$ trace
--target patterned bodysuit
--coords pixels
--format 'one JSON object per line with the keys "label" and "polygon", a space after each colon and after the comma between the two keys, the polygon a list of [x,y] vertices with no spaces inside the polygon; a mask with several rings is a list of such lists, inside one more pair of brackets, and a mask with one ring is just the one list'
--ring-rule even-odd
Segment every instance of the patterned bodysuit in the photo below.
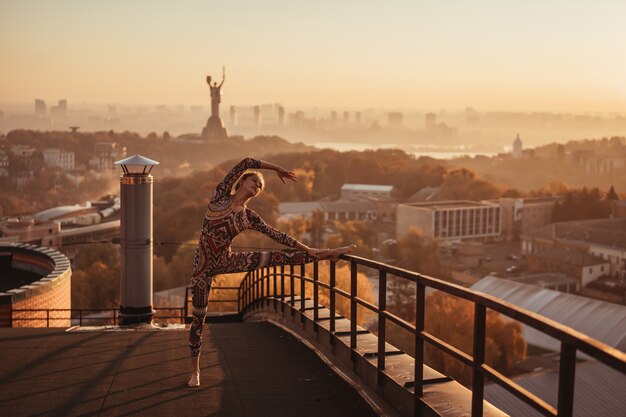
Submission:
{"label": "patterned bodysuit", "polygon": [[233,239],[243,230],[254,229],[282,244],[293,248],[298,243],[294,238],[267,225],[256,212],[248,208],[238,211],[234,211],[230,193],[234,184],[247,169],[260,167],[260,161],[248,157],[236,165],[218,185],[210,202],[202,225],[199,243],[194,256],[191,284],[192,288],[193,321],[190,327],[189,342],[192,357],[199,356],[202,338],[202,330],[207,310],[209,293],[214,276],[220,274],[249,271],[268,266],[284,264],[303,264],[315,260],[304,251],[295,250],[252,252],[231,252],[230,245]]}

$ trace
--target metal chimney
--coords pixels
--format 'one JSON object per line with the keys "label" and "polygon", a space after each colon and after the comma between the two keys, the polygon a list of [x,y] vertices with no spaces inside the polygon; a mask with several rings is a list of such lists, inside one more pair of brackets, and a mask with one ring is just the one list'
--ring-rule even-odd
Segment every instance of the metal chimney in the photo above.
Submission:
{"label": "metal chimney", "polygon": [[114,163],[122,166],[123,173],[120,178],[121,216],[121,232],[120,236],[121,256],[120,303],[119,317],[121,325],[141,323],[151,323],[155,311],[153,307],[153,177],[150,172],[158,162],[139,155],[135,155]]}

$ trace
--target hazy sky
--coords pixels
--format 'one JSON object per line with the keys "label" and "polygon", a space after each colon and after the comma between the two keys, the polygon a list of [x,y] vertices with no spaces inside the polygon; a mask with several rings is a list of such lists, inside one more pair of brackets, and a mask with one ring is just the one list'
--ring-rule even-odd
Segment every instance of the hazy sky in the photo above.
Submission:
{"label": "hazy sky", "polygon": [[226,81],[223,88],[223,104],[250,104],[280,102],[287,106],[370,107],[429,109],[475,107],[480,110],[626,111],[626,1],[528,0],[450,0],[372,1],[276,1],[172,1],[0,0],[0,102],[19,102],[42,98],[50,102],[66,97],[71,102],[134,104],[208,104],[209,90],[205,80],[207,73],[220,78],[222,64],[226,65]]}

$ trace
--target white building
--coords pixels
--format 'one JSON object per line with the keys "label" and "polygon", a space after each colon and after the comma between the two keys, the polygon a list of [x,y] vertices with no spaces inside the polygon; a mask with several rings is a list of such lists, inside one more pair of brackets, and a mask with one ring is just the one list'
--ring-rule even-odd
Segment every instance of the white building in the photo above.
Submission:
{"label": "white building", "polygon": [[98,171],[116,171],[116,167],[113,165],[115,161],[123,159],[126,157],[126,147],[121,146],[117,143],[113,142],[97,142],[95,149],[95,156],[88,163]]}
{"label": "white building", "polygon": [[341,195],[340,199],[345,200],[366,200],[370,199],[383,200],[388,200],[392,199],[393,186],[389,185],[352,184],[343,184],[341,188]]}
{"label": "white building", "polygon": [[33,147],[28,145],[15,145],[11,146],[11,151],[14,155],[25,158],[26,157],[30,157],[37,150]]}
{"label": "white building", "polygon": [[55,166],[60,168],[66,171],[74,170],[74,152],[70,151],[65,151],[58,149],[45,149],[43,153],[44,159],[45,164],[49,166]]}
{"label": "white building", "polygon": [[501,207],[497,204],[490,202],[452,201],[442,201],[425,203],[401,204],[397,205],[397,213],[396,234],[398,238],[407,232],[410,227],[416,227],[421,230],[423,234],[437,240],[447,240],[486,239],[499,237],[501,233]]}

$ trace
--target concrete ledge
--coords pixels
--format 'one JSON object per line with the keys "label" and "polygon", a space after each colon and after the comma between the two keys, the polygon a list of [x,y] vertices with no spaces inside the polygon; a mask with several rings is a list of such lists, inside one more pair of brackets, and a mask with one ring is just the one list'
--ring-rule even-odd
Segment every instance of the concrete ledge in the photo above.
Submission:
{"label": "concrete ledge", "polygon": [[[471,415],[471,391],[449,377],[442,374],[427,366],[423,367],[424,389],[424,397],[416,399],[413,393],[414,360],[390,344],[386,344],[386,368],[382,373],[377,370],[377,336],[358,326],[357,348],[354,352],[350,347],[350,336],[342,333],[349,329],[350,321],[338,315],[334,335],[329,330],[329,322],[326,318],[317,322],[313,321],[313,302],[307,298],[304,313],[300,312],[300,300],[299,295],[293,307],[287,298],[283,304],[279,299],[269,298],[264,302],[244,310],[243,319],[250,321],[269,321],[287,329],[307,342],[347,374],[357,384],[363,386],[377,398],[378,403],[382,403],[393,409],[393,413],[401,416],[464,417]],[[483,417],[503,417],[508,415],[485,401]],[[329,317],[329,310],[319,304],[319,318]]]}

